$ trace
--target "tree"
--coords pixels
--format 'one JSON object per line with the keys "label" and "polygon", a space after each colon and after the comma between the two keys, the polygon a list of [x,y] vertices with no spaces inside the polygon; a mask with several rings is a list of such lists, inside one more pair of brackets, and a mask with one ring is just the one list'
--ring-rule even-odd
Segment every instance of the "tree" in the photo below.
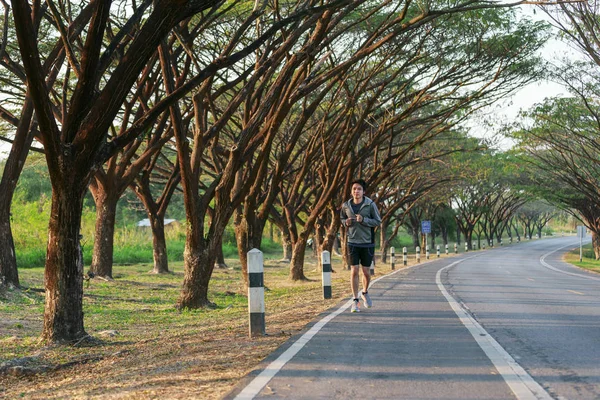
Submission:
{"label": "tree", "polygon": [[[146,0],[135,11],[124,25],[114,34],[110,25],[111,3],[96,1],[81,9],[69,8],[70,12],[80,12],[75,19],[49,2],[51,10],[40,8],[38,2],[12,2],[13,19],[28,89],[31,96],[47,161],[52,188],[52,205],[45,271],[46,300],[42,338],[48,342],[77,341],[85,336],[82,307],[83,287],[83,263],[80,242],[80,227],[83,198],[95,170],[117,152],[137,138],[164,109],[164,105],[177,100],[177,96],[172,96],[130,125],[127,129],[108,142],[107,132],[135,84],[138,77],[160,42],[172,28],[187,18],[218,5],[216,0],[190,0],[177,3],[159,0],[151,2]],[[48,17],[59,29],[60,54],[50,60],[39,46],[36,21]],[[67,72],[60,82],[48,81],[48,71],[60,70],[62,66]],[[43,68],[42,59],[54,64],[52,69]]]}

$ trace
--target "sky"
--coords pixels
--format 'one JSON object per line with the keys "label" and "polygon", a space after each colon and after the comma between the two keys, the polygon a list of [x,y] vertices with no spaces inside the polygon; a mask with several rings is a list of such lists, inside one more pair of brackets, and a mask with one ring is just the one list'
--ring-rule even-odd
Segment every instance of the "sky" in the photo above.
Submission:
{"label": "sky", "polygon": [[[504,123],[516,120],[520,111],[529,109],[538,103],[543,102],[545,98],[568,96],[568,94],[564,87],[555,82],[547,81],[542,81],[527,85],[516,92],[513,96],[495,104],[484,111],[486,116],[478,118],[485,118],[494,122],[494,127],[490,128],[486,128],[475,120],[469,126],[472,130],[475,136],[488,138],[493,136],[495,132],[494,128]],[[547,60],[559,60],[565,58],[575,58],[582,59],[583,55],[564,42],[560,40],[557,34],[549,40],[539,54]],[[521,11],[523,15],[535,20],[544,20],[549,21],[546,15],[538,10],[535,14],[532,12],[533,6],[521,6]],[[499,139],[498,145],[502,150],[512,147],[512,142],[507,139]]]}

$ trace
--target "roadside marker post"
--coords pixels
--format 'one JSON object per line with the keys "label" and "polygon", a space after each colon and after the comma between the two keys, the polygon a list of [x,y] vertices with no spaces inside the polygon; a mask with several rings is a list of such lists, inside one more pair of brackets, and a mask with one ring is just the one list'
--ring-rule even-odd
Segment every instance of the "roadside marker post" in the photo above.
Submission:
{"label": "roadside marker post", "polygon": [[251,338],[256,336],[265,335],[265,314],[264,291],[264,270],[263,253],[257,249],[253,249],[248,252],[248,297],[249,319],[249,335]]}
{"label": "roadside marker post", "polygon": [[426,248],[426,259],[429,260],[430,258],[430,252],[429,245],[427,245]]}
{"label": "roadside marker post", "polygon": [[392,247],[390,249],[390,254],[391,270],[395,270],[395,249],[396,248]]}
{"label": "roadside marker post", "polygon": [[323,251],[321,255],[322,267],[322,275],[323,297],[325,299],[332,299],[331,272],[331,259],[329,251]]}
{"label": "roadside marker post", "polygon": [[438,244],[436,249],[437,257],[438,258],[440,258],[440,247]]}
{"label": "roadside marker post", "polygon": [[448,248],[448,244],[445,244],[445,254],[448,255],[449,253]]}
{"label": "roadside marker post", "polygon": [[420,248],[418,245],[416,248],[416,262],[419,263],[420,263]]}
{"label": "roadside marker post", "polygon": [[373,260],[370,266],[370,276],[374,276],[375,274],[374,264],[374,260]]}
{"label": "roadside marker post", "polygon": [[577,226],[577,233],[578,237],[580,240],[580,257],[579,261],[582,262],[582,253],[583,255],[582,246],[582,241],[586,236],[586,227],[584,226]]}
{"label": "roadside marker post", "polygon": [[406,266],[407,266],[408,259],[407,252],[407,247],[403,247],[403,265]]}

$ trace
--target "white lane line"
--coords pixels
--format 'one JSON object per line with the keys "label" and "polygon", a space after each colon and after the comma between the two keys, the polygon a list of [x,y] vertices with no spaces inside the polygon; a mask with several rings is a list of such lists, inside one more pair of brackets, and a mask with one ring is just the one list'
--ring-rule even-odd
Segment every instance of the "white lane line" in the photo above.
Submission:
{"label": "white lane line", "polygon": [[567,290],[568,292],[580,295],[585,295],[585,293],[580,292],[573,290]]}
{"label": "white lane line", "polygon": [[[312,327],[305,333],[284,352],[277,359],[272,362],[256,377],[233,399],[235,400],[252,400],[284,366],[288,362],[309,342],[311,338],[321,330],[327,323],[350,307],[353,299],[350,299],[336,310],[323,318]],[[381,279],[389,277],[412,268],[422,266],[436,260],[429,260],[424,262],[400,269],[371,281],[370,288],[375,283]]]}
{"label": "white lane line", "polygon": [[547,268],[556,272],[558,272],[564,274],[592,280],[600,281],[600,277],[596,277],[582,274],[565,271],[559,269],[552,266],[545,261],[545,258],[550,255],[554,253],[567,247],[573,246],[573,244],[563,246],[542,256],[540,259],[540,263]]}
{"label": "white lane line", "polygon": [[488,357],[515,395],[520,400],[552,400],[551,396],[528,374],[476,320],[447,292],[441,281],[441,275],[443,271],[456,265],[465,260],[460,260],[439,270],[436,275],[436,282],[438,287],[462,323],[469,331],[475,340]]}

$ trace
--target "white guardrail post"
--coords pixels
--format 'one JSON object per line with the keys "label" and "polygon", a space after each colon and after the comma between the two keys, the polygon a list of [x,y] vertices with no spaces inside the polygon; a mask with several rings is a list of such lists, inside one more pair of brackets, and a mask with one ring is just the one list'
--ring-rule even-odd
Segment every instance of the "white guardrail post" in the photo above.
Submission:
{"label": "white guardrail post", "polygon": [[332,299],[331,272],[331,260],[329,251],[323,251],[321,255],[322,267],[322,275],[323,297],[325,299]]}
{"label": "white guardrail post", "polygon": [[257,249],[253,249],[248,252],[248,297],[249,319],[249,336],[252,337],[261,335],[265,335],[265,314],[264,291],[264,272],[263,253]]}

